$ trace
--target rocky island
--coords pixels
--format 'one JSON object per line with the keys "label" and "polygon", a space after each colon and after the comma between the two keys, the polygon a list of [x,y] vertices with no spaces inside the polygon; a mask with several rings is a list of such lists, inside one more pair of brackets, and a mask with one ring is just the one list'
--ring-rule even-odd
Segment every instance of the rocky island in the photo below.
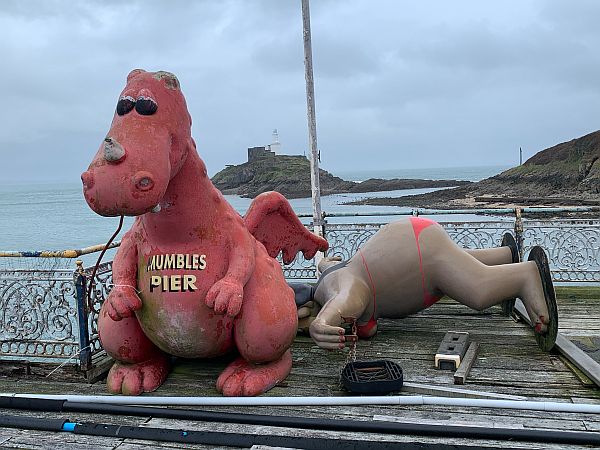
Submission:
{"label": "rocky island", "polygon": [[[278,155],[267,147],[254,147],[248,149],[248,161],[239,165],[231,165],[222,170],[212,177],[213,184],[225,194],[233,194],[252,198],[264,192],[274,190],[279,192],[288,198],[305,198],[311,196],[310,163],[306,157],[301,155]],[[433,188],[469,185],[470,181],[442,180],[403,179],[384,180],[380,179],[370,179],[359,183],[342,179],[326,171],[320,169],[320,182],[321,196],[342,193],[357,193],[424,188]]]}
{"label": "rocky island", "polygon": [[596,131],[582,137],[542,150],[529,159],[523,164],[481,181],[465,186],[422,194],[392,198],[376,198],[350,203],[356,204],[421,207],[426,208],[449,209],[453,208],[528,205],[589,205],[593,206],[600,205],[600,131]]}

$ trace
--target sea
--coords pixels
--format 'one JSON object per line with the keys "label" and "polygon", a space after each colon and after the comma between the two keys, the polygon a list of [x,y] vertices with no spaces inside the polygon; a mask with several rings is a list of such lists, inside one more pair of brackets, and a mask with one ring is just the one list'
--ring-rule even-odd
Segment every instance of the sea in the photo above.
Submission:
{"label": "sea", "polygon": [[[78,249],[106,242],[117,227],[119,218],[107,218],[96,215],[85,203],[79,178],[75,176],[73,182],[58,183],[0,184],[0,251],[28,251]],[[447,179],[477,181],[494,175],[509,168],[505,166],[484,166],[480,167],[453,167],[447,168],[356,171],[340,171],[335,174],[347,180],[360,181],[370,178]],[[329,214],[344,213],[394,213],[411,210],[411,208],[372,206],[353,206],[346,203],[367,198],[380,197],[396,197],[429,192],[436,189],[412,189],[371,193],[330,195],[322,197],[322,210]],[[289,200],[296,213],[310,215],[312,211],[311,198]],[[243,215],[251,203],[251,199],[228,194],[227,199],[238,212]],[[330,218],[329,221],[360,222],[394,220],[392,216],[373,219],[359,217]],[[436,216],[436,220],[468,220],[482,217],[469,214],[460,216],[444,217]],[[132,224],[133,218],[127,217],[120,237]]]}

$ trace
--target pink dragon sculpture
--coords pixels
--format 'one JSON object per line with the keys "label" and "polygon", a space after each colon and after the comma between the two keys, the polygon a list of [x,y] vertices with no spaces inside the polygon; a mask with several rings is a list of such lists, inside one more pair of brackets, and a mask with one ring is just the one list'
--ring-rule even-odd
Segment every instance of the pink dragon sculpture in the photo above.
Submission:
{"label": "pink dragon sculpture", "polygon": [[308,259],[329,246],[325,240],[311,233],[302,225],[285,198],[274,191],[257,196],[243,219],[227,202],[211,182],[191,136],[191,118],[177,78],[169,72],[152,73],[138,69],[131,72],[119,99],[111,127],[87,171],[82,174],[85,199],[92,210],[103,216],[137,216],[132,228],[125,234],[113,264],[113,288],[101,309],[98,323],[100,340],[106,352],[116,360],[108,375],[107,384],[109,392],[136,395],[157,389],[168,376],[172,355],[187,358],[211,358],[237,349],[239,355],[218,378],[216,388],[226,396],[253,396],[265,392],[289,374],[292,362],[289,348],[297,332],[297,312],[292,289],[286,284],[279,264],[274,258],[281,250],[287,263],[301,250]]}

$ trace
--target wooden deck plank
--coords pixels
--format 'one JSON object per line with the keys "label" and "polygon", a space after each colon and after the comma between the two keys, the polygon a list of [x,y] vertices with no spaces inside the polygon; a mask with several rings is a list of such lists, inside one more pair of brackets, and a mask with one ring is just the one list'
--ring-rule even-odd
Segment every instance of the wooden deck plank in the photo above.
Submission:
{"label": "wooden deck plank", "polygon": [[49,450],[63,449],[68,450],[111,450],[117,448],[123,441],[123,439],[78,435],[70,433],[53,433],[27,430],[29,431],[21,431],[7,441],[1,444],[1,448],[7,448]]}
{"label": "wooden deck plank", "polygon": [[[479,312],[473,311],[449,299],[443,299],[440,303],[423,312],[401,320],[381,320],[376,338],[358,342],[358,359],[388,358],[399,363],[403,369],[406,381],[442,386],[454,387],[452,371],[440,371],[433,367],[434,355],[445,332],[451,330],[469,332],[473,341],[479,344],[479,353],[464,387],[471,390],[523,396],[535,400],[600,404],[600,389],[583,384],[561,360],[557,354],[546,354],[538,350],[531,327],[502,316],[498,307]],[[470,423],[493,426],[503,425],[508,427],[600,432],[600,415],[420,405],[416,406],[306,407],[264,407],[234,408],[238,412],[293,416],[345,418],[355,420],[370,420],[384,417],[416,423]],[[307,336],[298,335],[292,350],[294,365],[289,377],[265,396],[333,396],[348,395],[339,385],[339,373],[347,359],[347,354],[320,350]],[[567,336],[600,336],[600,289],[566,289],[559,287],[557,291],[560,315],[560,331]],[[234,357],[227,356],[211,361],[178,361],[164,385],[152,395],[218,396],[214,384],[219,374]],[[0,448],[32,448],[43,439],[59,448],[86,448],[77,444],[97,443],[96,448],[114,448],[136,450],[150,446],[147,441],[100,438],[96,442],[82,436],[59,433],[48,439],[49,433],[29,432],[0,428]],[[28,392],[105,394],[104,381],[91,384],[56,374],[48,378],[22,375],[18,377],[0,376],[0,392]],[[312,435],[341,436],[332,432],[310,432],[288,429],[261,429],[233,424],[193,423],[169,420],[68,413],[70,419],[109,423],[156,426],[163,425],[174,428],[200,429],[279,433],[304,436]],[[441,443],[473,446],[482,445],[517,448],[570,448],[563,445],[534,445],[530,443],[442,439],[418,437],[381,435],[364,437],[357,435],[357,439],[381,439],[403,442]],[[0,414],[21,414],[36,417],[57,417],[49,413],[24,411],[0,410]],[[182,448],[181,444],[151,442],[154,448]],[[214,448],[209,446],[187,445],[183,448]],[[202,410],[232,411],[223,407]]]}
{"label": "wooden deck plank", "polygon": [[[434,437],[406,435],[392,435],[386,434],[345,432],[341,435],[337,432],[324,430],[303,430],[290,428],[242,425],[236,425],[235,430],[240,433],[264,435],[331,438],[338,439],[342,436],[346,439],[369,442],[369,441],[386,442],[398,444],[409,443],[417,441],[424,444],[467,445],[475,447],[483,446],[498,447],[506,444],[502,441],[484,440],[471,441],[467,444],[464,439],[445,437]],[[209,424],[200,422],[180,421],[166,421],[162,419],[153,419],[146,424],[150,426],[167,426],[175,428],[184,428],[188,430],[230,432],[234,429],[226,424]],[[534,444],[511,441],[511,448],[544,448],[553,449],[568,448],[568,446],[550,445],[538,446]]]}
{"label": "wooden deck plank", "polygon": [[[193,444],[178,443],[164,442],[152,441],[152,448],[165,449],[169,449],[173,448],[180,449],[212,450],[231,450],[232,447],[225,447],[209,445]],[[149,447],[148,441],[140,440],[129,440],[129,439],[117,447],[118,450],[147,450]]]}

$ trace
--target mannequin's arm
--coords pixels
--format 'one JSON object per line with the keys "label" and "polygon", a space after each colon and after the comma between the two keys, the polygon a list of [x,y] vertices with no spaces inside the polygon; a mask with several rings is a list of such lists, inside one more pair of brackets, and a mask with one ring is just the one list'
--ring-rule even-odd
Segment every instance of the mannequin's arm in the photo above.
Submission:
{"label": "mannequin's arm", "polygon": [[367,286],[359,280],[353,280],[353,282],[345,284],[342,290],[329,299],[319,298],[329,291],[325,289],[319,289],[315,294],[315,300],[319,303],[324,305],[320,312],[310,326],[310,335],[319,347],[330,350],[339,349],[343,349],[347,340],[345,334],[345,330],[340,326],[344,323],[344,318],[352,317],[358,319],[363,315],[371,300],[371,294]]}

